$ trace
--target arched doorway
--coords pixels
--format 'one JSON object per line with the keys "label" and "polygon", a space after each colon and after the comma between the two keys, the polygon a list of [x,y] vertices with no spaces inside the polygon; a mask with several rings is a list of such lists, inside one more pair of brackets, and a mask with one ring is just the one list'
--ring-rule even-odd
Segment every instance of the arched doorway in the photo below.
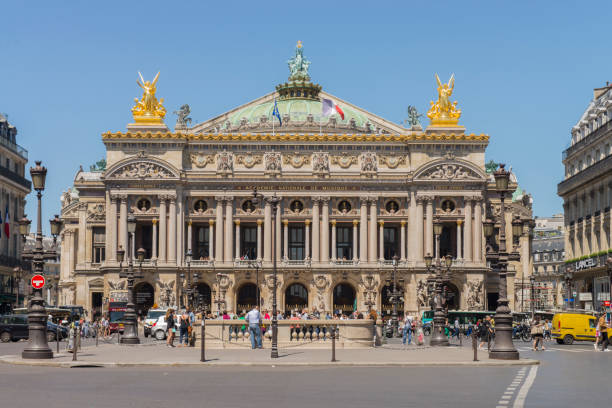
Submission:
{"label": "arched doorway", "polygon": [[299,283],[293,283],[286,288],[285,295],[285,312],[290,312],[294,310],[301,312],[304,308],[308,309],[308,292],[305,286]]}
{"label": "arched doorway", "polygon": [[460,306],[460,294],[458,288],[454,284],[447,282],[444,287],[444,292],[446,301],[446,305],[449,310],[459,310]]}
{"label": "arched doorway", "polygon": [[[390,295],[393,290],[393,284],[386,286],[382,288],[381,293],[381,303],[382,309],[381,313],[383,317],[392,315],[393,305],[392,300]],[[404,311],[403,297],[398,299],[397,306],[397,310],[398,316],[402,316]],[[396,286],[398,289],[399,291],[399,286]]]}
{"label": "arched doorway", "polygon": [[153,286],[147,282],[140,282],[134,286],[134,302],[136,307],[136,311],[139,316],[146,316],[148,311],[154,304],[154,295],[155,291]]}
{"label": "arched doorway", "polygon": [[256,285],[252,283],[246,283],[241,286],[237,292],[236,301],[236,313],[247,312],[251,310],[255,306],[257,302],[257,294]]}
{"label": "arched doorway", "polygon": [[346,283],[340,283],[334,288],[333,293],[333,303],[334,311],[340,311],[343,313],[351,313],[355,310],[356,302],[356,293],[354,289],[350,284]]}
{"label": "arched doorway", "polygon": [[208,311],[212,310],[211,307],[211,290],[209,286],[205,283],[198,283],[195,288],[196,290],[196,295],[195,302],[196,308],[204,306],[200,304],[200,295],[202,295],[202,299],[203,303]]}

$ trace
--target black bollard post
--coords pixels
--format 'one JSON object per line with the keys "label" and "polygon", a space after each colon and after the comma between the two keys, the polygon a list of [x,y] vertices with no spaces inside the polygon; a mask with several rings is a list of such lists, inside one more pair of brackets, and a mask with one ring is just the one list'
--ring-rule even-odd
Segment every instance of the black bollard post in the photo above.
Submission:
{"label": "black bollard post", "polygon": [[60,350],[60,344],[59,346],[60,340],[60,329],[61,327],[58,322],[56,329],[56,346],[57,354],[59,354]]}
{"label": "black bollard post", "polygon": [[462,346],[462,337],[461,335],[462,329],[460,326],[458,329],[458,335],[461,348]]}
{"label": "black bollard post", "polygon": [[75,325],[73,329],[73,345],[72,349],[73,355],[72,361],[77,361],[77,348],[78,350],[77,341],[77,331],[78,329],[76,325]]}
{"label": "black bollard post", "polygon": [[335,352],[336,350],[335,344],[336,334],[336,327],[334,326],[333,325],[331,329],[332,345],[332,353],[331,362],[336,362]]}
{"label": "black bollard post", "polygon": [[478,361],[477,356],[477,335],[475,329],[472,333],[472,346],[474,355],[473,360],[474,361]]}
{"label": "black bollard post", "polygon": [[206,361],[205,354],[205,317],[203,313],[201,323],[201,356],[200,360],[201,362],[205,362]]}
{"label": "black bollard post", "polygon": [[95,333],[96,339],[96,347],[98,347],[99,336],[100,334],[99,325],[96,325]]}

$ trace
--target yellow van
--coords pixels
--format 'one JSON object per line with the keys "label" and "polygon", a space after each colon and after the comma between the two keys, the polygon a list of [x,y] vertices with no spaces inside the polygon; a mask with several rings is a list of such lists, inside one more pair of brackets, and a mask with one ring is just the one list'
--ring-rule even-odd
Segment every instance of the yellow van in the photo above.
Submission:
{"label": "yellow van", "polygon": [[556,339],[557,343],[569,345],[576,341],[596,341],[596,334],[597,318],[593,315],[573,313],[558,313],[553,316],[551,337]]}

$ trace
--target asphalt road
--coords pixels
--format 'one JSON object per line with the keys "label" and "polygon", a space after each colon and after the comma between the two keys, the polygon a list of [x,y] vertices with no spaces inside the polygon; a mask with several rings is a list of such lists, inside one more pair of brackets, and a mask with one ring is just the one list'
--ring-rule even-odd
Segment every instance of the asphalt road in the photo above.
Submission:
{"label": "asphalt road", "polygon": [[[337,368],[280,367],[262,368],[229,367],[195,368],[59,368],[0,365],[0,392],[3,406],[20,407],[156,407],[177,406],[235,407],[242,406],[267,408],[281,406],[296,408],[317,406],[342,407],[485,407],[512,406],[539,407],[608,406],[609,369],[612,365],[612,353],[595,352],[591,344],[560,345],[548,343],[548,351],[531,352],[527,343],[517,342],[521,356],[542,360],[539,367],[491,367]],[[14,354],[26,345],[21,343],[0,344],[0,354]],[[526,399],[521,406],[521,395],[526,392]],[[533,387],[527,387],[532,379]]]}

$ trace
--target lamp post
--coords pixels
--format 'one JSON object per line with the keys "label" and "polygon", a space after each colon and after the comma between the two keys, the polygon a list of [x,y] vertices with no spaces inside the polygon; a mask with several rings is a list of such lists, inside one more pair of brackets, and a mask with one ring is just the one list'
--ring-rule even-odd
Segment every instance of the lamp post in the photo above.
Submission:
{"label": "lamp post", "polygon": [[392,317],[393,337],[398,337],[398,325],[399,327],[397,306],[400,295],[401,297],[401,292],[397,288],[397,274],[398,262],[399,258],[395,254],[392,259],[393,268],[392,273],[392,282],[387,282],[387,286],[392,283],[392,291],[387,290],[387,296],[391,297],[392,307]]}
{"label": "lamp post", "polygon": [[530,278],[530,287],[531,297],[530,295],[531,301],[531,317],[533,320],[535,313],[535,285],[536,281],[535,276],[532,275]]}
{"label": "lamp post", "polygon": [[[47,341],[47,316],[42,295],[42,288],[34,288],[32,297],[29,303],[28,308],[29,343],[22,353],[22,358],[27,359],[48,359],[53,358],[53,353],[49,347]],[[23,250],[23,257],[32,260],[35,274],[43,274],[45,259],[51,256],[52,251],[44,252],[42,241],[42,223],[41,206],[42,192],[45,187],[45,182],[47,169],[41,165],[41,161],[35,161],[36,167],[30,168],[30,172],[34,188],[37,192],[37,223],[36,240],[34,249],[27,252]],[[24,227],[29,227],[29,221],[24,221]],[[21,228],[22,224],[20,221],[20,232],[26,232]]]}
{"label": "lamp post", "polygon": [[258,307],[261,307],[260,293],[259,280],[259,271],[262,265],[261,266],[261,262],[260,258],[255,260],[249,261],[250,266],[255,268],[256,272],[256,299]]}
{"label": "lamp post", "polygon": [[[499,169],[494,174],[496,185],[496,189],[499,193],[501,203],[499,217],[499,244],[497,252],[490,251],[487,255],[487,260],[490,261],[492,267],[497,267],[499,275],[499,297],[495,317],[495,340],[493,348],[489,351],[489,357],[493,359],[515,360],[519,359],[519,354],[513,344],[512,337],[512,317],[507,296],[507,268],[509,260],[518,260],[520,258],[517,252],[508,253],[506,246],[505,198],[507,194],[511,193],[509,186],[510,172],[505,170],[505,165],[501,163]],[[483,224],[485,235],[487,237],[493,237],[495,223],[491,220],[486,220]],[[522,226],[520,222],[512,223],[512,234],[518,236],[522,233]],[[511,239],[511,244],[513,247],[513,242]]]}
{"label": "lamp post", "polygon": [[[452,257],[448,255],[444,258],[446,270],[445,274],[442,267],[440,258],[436,258],[436,263],[433,267],[434,279],[433,277],[434,287],[434,317],[433,319],[434,325],[430,342],[430,346],[449,346],[449,341],[443,330],[446,323],[446,314],[442,306],[442,297],[443,287],[452,266]],[[433,258],[429,253],[425,257],[425,262],[428,272],[431,273],[432,269]],[[440,232],[436,228],[434,223],[434,232]]]}
{"label": "lamp post", "polygon": [[273,279],[273,288],[272,317],[272,337],[271,358],[278,358],[278,350],[277,337],[278,331],[277,308],[277,271],[276,234],[276,217],[278,205],[282,199],[276,196],[276,194],[270,197],[265,197],[254,188],[253,193],[253,204],[258,205],[262,200],[271,205],[272,215],[272,241]]}
{"label": "lamp post", "polygon": [[[130,214],[127,219],[128,239],[128,266],[127,271],[122,271],[122,263],[125,253],[121,247],[117,252],[117,259],[120,264],[120,278],[127,278],[128,300],[124,317],[124,334],[119,341],[124,344],[139,344],[140,340],[138,336],[137,327],[137,317],[134,300],[134,280],[137,278],[143,278],[141,274],[136,275],[133,265],[133,254],[131,254],[132,243],[136,227],[136,219],[134,215]],[[144,257],[144,249],[141,253],[140,249],[138,255]],[[143,263],[139,258],[141,265]]]}

